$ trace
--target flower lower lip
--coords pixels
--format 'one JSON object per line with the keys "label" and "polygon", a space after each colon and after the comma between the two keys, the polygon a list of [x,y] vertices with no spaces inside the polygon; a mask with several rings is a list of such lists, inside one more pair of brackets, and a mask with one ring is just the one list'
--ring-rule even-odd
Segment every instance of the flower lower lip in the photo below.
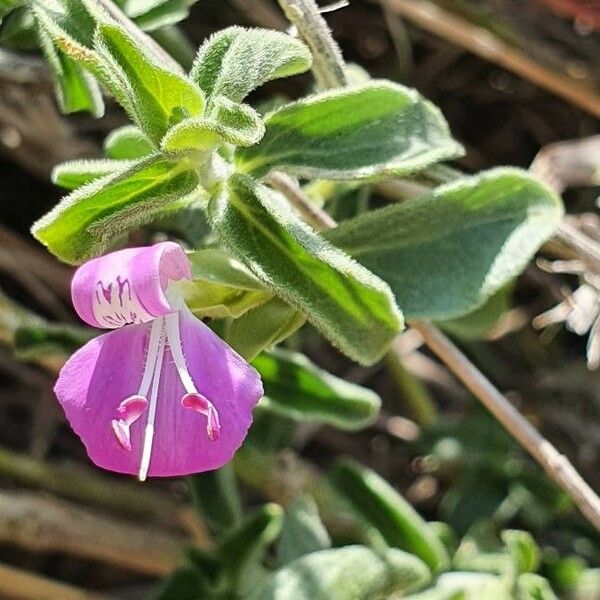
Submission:
{"label": "flower lower lip", "polygon": [[188,370],[181,341],[179,312],[175,312],[163,317],[158,317],[152,323],[147,357],[138,393],[123,400],[117,409],[117,418],[111,420],[111,427],[118,442],[125,451],[131,451],[130,427],[147,412],[148,414],[144,431],[138,477],[142,482],[147,477],[152,456],[157,406],[159,399],[160,380],[164,361],[165,349],[169,347],[175,368],[186,393],[181,399],[180,404],[184,409],[191,409],[205,416],[207,420],[206,430],[208,438],[212,441],[218,440],[220,433],[220,422],[218,412],[210,400],[197,391],[195,384]]}

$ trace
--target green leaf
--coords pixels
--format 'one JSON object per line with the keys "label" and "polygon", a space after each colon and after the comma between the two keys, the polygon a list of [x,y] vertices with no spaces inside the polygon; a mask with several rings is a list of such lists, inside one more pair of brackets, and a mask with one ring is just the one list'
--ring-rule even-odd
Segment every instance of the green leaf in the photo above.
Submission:
{"label": "green leaf", "polygon": [[138,16],[133,19],[136,25],[146,32],[153,32],[162,27],[172,25],[185,19],[189,14],[189,8],[190,2],[187,0],[168,0]]}
{"label": "green leaf", "polygon": [[232,322],[224,338],[226,342],[248,361],[252,360],[264,350],[272,347],[290,336],[306,322],[306,316],[278,298],[272,298],[271,300],[250,310]]}
{"label": "green leaf", "polygon": [[217,97],[214,102],[214,108],[209,118],[199,118],[187,119],[170,129],[163,140],[162,147],[168,151],[174,151],[205,150],[210,149],[224,142],[240,146],[249,146],[259,142],[264,133],[264,125],[259,115],[250,106],[233,102],[223,97]]}
{"label": "green leaf", "polygon": [[362,428],[371,423],[377,416],[381,402],[378,395],[370,390],[336,377],[319,368],[302,354],[277,349],[267,354],[263,353],[254,359],[252,363],[262,377],[266,397],[260,404],[273,411],[296,420],[309,420],[332,425],[341,429],[354,430]]}
{"label": "green leaf", "polygon": [[261,283],[241,262],[222,250],[211,248],[193,252],[188,255],[192,266],[192,280],[179,282],[176,284],[181,291],[188,307],[199,317],[223,318],[228,317],[238,318],[249,310],[267,302],[271,299],[272,295]]}
{"label": "green leaf", "polygon": [[314,552],[331,548],[331,539],[320,518],[316,503],[308,496],[299,496],[288,509],[285,514],[282,531],[278,545],[278,560],[281,565],[287,564],[296,559]]}
{"label": "green leaf", "polygon": [[312,62],[310,51],[303,43],[286,34],[266,29],[247,29],[240,27],[230,27],[211,36],[200,48],[190,74],[191,78],[196,82],[205,93],[210,102],[214,97],[223,96],[235,102],[240,102],[252,91],[268,81],[301,73],[309,69]]}
{"label": "green leaf", "polygon": [[[73,111],[80,107],[100,117],[104,109],[98,85],[90,73],[99,78],[113,94],[118,101],[129,108],[129,97],[123,86],[106,75],[98,56],[93,47],[93,37],[96,25],[98,7],[85,1],[73,0],[60,0],[45,2],[32,0],[31,9],[38,24],[38,34],[41,47],[55,76],[59,104],[65,112]],[[91,9],[96,11],[93,15]]]}
{"label": "green leaf", "polygon": [[499,168],[440,187],[429,195],[386,207],[344,222],[326,234],[327,239],[350,254],[390,284],[398,302],[408,320],[421,319],[445,320],[460,316],[476,308],[520,273],[543,242],[548,239],[560,221],[563,211],[561,200],[540,183],[519,169]]}
{"label": "green leaf", "polygon": [[207,600],[207,594],[210,588],[209,583],[200,571],[191,566],[186,566],[176,569],[168,579],[164,581],[155,597],[155,600]]}
{"label": "green leaf", "polygon": [[24,4],[25,0],[0,0],[0,19],[4,18],[7,15],[16,9]]}
{"label": "green leaf", "polygon": [[0,46],[21,52],[28,52],[35,51],[38,47],[37,25],[33,14],[28,6],[19,6],[8,15],[2,18],[3,9],[1,0],[0,3],[0,17],[1,21],[0,34]]}
{"label": "green leaf", "polygon": [[97,335],[97,331],[91,329],[61,324],[56,324],[41,321],[22,325],[15,331],[13,342],[15,354],[22,360],[35,361],[47,357],[60,361],[65,361],[74,352]]}
{"label": "green leaf", "polygon": [[234,472],[228,464],[217,470],[192,476],[189,480],[196,509],[210,527],[214,534],[220,535],[235,526],[239,525],[242,512],[242,506]]}
{"label": "green leaf", "polygon": [[301,557],[273,574],[269,579],[249,596],[249,600],[356,600],[360,599],[385,600],[393,595],[418,589],[429,580],[429,571],[423,563],[415,557],[395,549],[390,549],[384,554],[379,554],[363,546],[347,546],[341,548],[324,550]]}
{"label": "green leaf", "polygon": [[525,573],[518,577],[516,587],[517,589],[516,600],[559,600],[546,579],[538,575],[531,573]]}
{"label": "green leaf", "polygon": [[485,300],[483,304],[474,310],[460,317],[450,320],[438,322],[441,327],[452,334],[469,340],[485,338],[501,319],[510,309],[515,286],[513,280],[506,285],[495,292]]}
{"label": "green leaf", "polygon": [[512,598],[512,595],[508,589],[506,583],[500,578],[494,575],[483,573],[461,572],[443,573],[438,579],[436,587],[454,593],[463,592],[463,595],[458,597],[465,600],[507,600]]}
{"label": "green leaf", "polygon": [[532,573],[537,571],[540,565],[540,550],[531,534],[525,531],[513,530],[504,530],[501,535],[502,540],[508,548],[518,573]]}
{"label": "green leaf", "polygon": [[373,471],[352,462],[347,461],[337,464],[330,474],[330,479],[337,490],[349,503],[355,511],[357,516],[376,529],[390,546],[401,548],[418,556],[436,573],[444,569],[449,565],[449,558],[443,545],[429,526],[407,501],[382,478]]}
{"label": "green leaf", "polygon": [[267,504],[250,516],[246,518],[238,528],[230,533],[219,546],[219,551],[223,564],[223,570],[227,577],[228,582],[236,593],[243,596],[248,593],[257,582],[263,571],[262,564],[269,546],[274,542],[281,530],[283,522],[283,509],[277,504]]}
{"label": "green leaf", "polygon": [[130,91],[130,109],[135,122],[154,142],[159,143],[169,127],[186,118],[200,115],[204,108],[204,98],[201,90],[185,77],[164,68],[118,25],[100,24],[97,29],[95,45],[109,70],[108,79],[115,74]]}
{"label": "green leaf", "polygon": [[96,21],[100,15],[98,6],[86,0],[31,0],[31,7],[36,17],[53,38],[62,36],[83,47],[91,50],[93,46],[93,38],[96,27]]}
{"label": "green leaf", "polygon": [[402,326],[402,318],[386,285],[343,253],[338,251],[299,219],[279,194],[245,176],[235,175],[230,178],[226,191],[211,199],[208,208],[209,220],[224,242],[257,276],[270,289],[304,314],[333,343],[349,356],[359,362],[372,363],[380,358]]}
{"label": "green leaf", "polygon": [[76,264],[100,254],[130,230],[150,221],[172,204],[190,194],[197,188],[198,180],[192,165],[174,159],[152,156],[119,173],[102,178],[77,190],[65,198],[49,213],[33,225],[32,232],[37,239],[48,247],[50,251],[66,262]]}
{"label": "green leaf", "polygon": [[133,160],[143,158],[155,152],[156,149],[150,139],[138,128],[132,125],[125,125],[111,132],[104,141],[104,150],[107,157],[112,159],[121,160]]}
{"label": "green leaf", "polygon": [[462,153],[461,146],[452,139],[446,123],[438,109],[414,91],[394,83],[383,81],[376,81],[359,86],[325,92],[284,106],[265,117],[266,132],[259,145],[236,151],[236,164],[240,171],[260,177],[275,169],[282,170],[301,177],[335,179],[355,179],[394,174],[405,174],[422,169],[436,162],[456,157]]}
{"label": "green leaf", "polygon": [[463,591],[455,591],[436,587],[422,592],[405,596],[403,600],[467,600]]}
{"label": "green leaf", "polygon": [[82,111],[86,111],[99,118],[104,114],[104,105],[99,87],[94,78],[69,56],[63,51],[55,46],[52,37],[42,25],[38,30],[38,36],[42,50],[54,77],[56,95],[61,111],[66,114]]}
{"label": "green leaf", "polygon": [[69,190],[73,190],[100,178],[117,172],[130,167],[132,163],[130,161],[126,161],[107,159],[84,159],[80,160],[68,161],[54,167],[51,177],[53,183]]}

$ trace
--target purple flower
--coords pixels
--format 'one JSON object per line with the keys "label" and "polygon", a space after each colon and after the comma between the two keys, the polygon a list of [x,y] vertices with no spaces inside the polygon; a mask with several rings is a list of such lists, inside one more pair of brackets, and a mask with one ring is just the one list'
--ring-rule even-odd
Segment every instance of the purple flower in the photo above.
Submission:
{"label": "purple flower", "polygon": [[252,422],[252,410],[263,394],[260,377],[250,365],[192,314],[170,284],[179,280],[191,278],[190,264],[183,249],[175,243],[165,242],[150,247],[126,249],[86,262],[75,274],[72,284],[73,303],[80,317],[92,326],[116,330],[95,338],[74,354],[61,371],[54,389],[72,427],[81,438],[92,461],[100,467],[117,472],[137,475],[141,481],[150,476],[176,476],[216,469],[229,461],[242,443]]}

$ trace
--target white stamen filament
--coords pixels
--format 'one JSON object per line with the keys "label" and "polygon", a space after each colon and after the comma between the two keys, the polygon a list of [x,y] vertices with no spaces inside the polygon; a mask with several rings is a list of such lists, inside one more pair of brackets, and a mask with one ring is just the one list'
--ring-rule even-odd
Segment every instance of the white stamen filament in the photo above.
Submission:
{"label": "white stamen filament", "polygon": [[166,331],[167,337],[174,363],[181,381],[185,389],[188,394],[198,394],[197,390],[189,372],[187,366],[183,353],[179,327],[179,312],[167,314],[165,318],[166,324]]}
{"label": "white stamen filament", "polygon": [[[152,375],[152,387],[149,401],[148,416],[147,423],[145,428],[142,455],[138,477],[140,481],[145,481],[148,473],[151,457],[154,434],[154,426],[156,414],[158,393],[166,343],[166,338],[162,328],[162,318],[158,318],[153,324],[150,343],[150,351],[156,352],[155,364]],[[157,328],[159,334],[156,349],[152,348],[152,335],[154,334],[156,322],[160,322]]]}
{"label": "white stamen filament", "polygon": [[147,356],[141,383],[138,394],[143,397],[146,397],[149,391],[155,369],[163,327],[163,318],[158,316],[152,323]]}

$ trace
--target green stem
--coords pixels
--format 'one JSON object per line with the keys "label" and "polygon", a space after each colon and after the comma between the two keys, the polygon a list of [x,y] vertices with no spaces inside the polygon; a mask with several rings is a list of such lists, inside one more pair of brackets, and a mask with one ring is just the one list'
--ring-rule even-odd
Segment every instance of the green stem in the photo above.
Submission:
{"label": "green stem", "polygon": [[314,59],[313,70],[319,87],[323,89],[330,89],[347,86],[348,82],[346,75],[344,62],[341,51],[331,34],[331,30],[321,15],[318,7],[314,0],[277,0],[289,21],[296,27],[300,35],[312,50]]}

